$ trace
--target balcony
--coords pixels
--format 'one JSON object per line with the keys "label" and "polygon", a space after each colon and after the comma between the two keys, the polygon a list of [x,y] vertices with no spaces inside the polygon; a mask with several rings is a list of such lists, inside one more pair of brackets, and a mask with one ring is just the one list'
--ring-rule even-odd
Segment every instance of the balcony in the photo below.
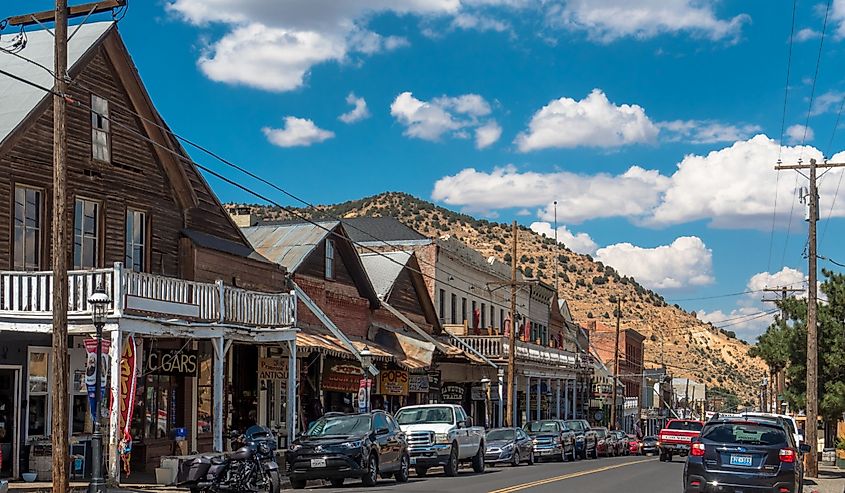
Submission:
{"label": "balcony", "polygon": [[[220,280],[216,283],[204,283],[126,270],[117,262],[113,268],[68,271],[68,319],[90,319],[91,309],[87,300],[97,286],[102,284],[112,300],[108,310],[111,316],[118,317],[127,314],[160,319],[181,319],[193,322],[214,323],[252,327],[292,327],[296,320],[296,296],[289,293],[263,293],[226,286]],[[40,321],[52,318],[53,272],[0,271],[0,318]]]}
{"label": "balcony", "polygon": [[[560,367],[576,368],[582,364],[580,356],[572,352],[517,340],[515,357],[517,361],[526,361]],[[507,360],[510,346],[508,338],[504,336],[457,336],[450,333],[451,337],[459,340],[477,352],[493,361],[502,361]]]}

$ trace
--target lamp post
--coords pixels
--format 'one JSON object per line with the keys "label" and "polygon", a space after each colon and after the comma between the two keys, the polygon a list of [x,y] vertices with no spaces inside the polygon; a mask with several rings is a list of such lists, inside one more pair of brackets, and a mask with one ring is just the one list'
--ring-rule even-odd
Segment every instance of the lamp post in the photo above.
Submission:
{"label": "lamp post", "polygon": [[370,379],[370,368],[372,365],[372,353],[366,344],[363,349],[359,352],[365,381],[364,397],[365,401],[364,412],[369,412],[371,404],[370,391],[371,384]]}
{"label": "lamp post", "polygon": [[102,436],[100,424],[102,384],[101,380],[102,364],[102,334],[105,323],[107,308],[111,300],[102,285],[98,285],[88,300],[92,310],[92,320],[96,330],[96,338],[97,342],[96,349],[94,412],[92,443],[92,475],[88,490],[89,493],[106,493],[106,486],[103,474],[103,457]]}
{"label": "lamp post", "polygon": [[490,386],[490,379],[485,376],[480,381],[484,398],[484,427],[488,429],[490,420],[489,416]]}

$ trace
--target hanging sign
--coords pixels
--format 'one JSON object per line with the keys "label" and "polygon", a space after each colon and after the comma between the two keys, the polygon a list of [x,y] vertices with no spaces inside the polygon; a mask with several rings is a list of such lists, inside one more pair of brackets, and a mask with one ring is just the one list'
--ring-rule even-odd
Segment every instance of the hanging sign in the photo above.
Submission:
{"label": "hanging sign", "polygon": [[[97,382],[96,378],[97,360],[97,351],[98,339],[85,339],[84,344],[87,353],[86,366],[86,373],[85,380],[91,414],[94,418],[96,414],[96,390]],[[108,353],[110,346],[110,340],[100,340],[101,349],[100,372],[100,401],[104,400],[108,374]]]}
{"label": "hanging sign", "polygon": [[476,385],[471,387],[471,400],[476,401],[482,401],[486,400],[486,395],[481,385]]}
{"label": "hanging sign", "polygon": [[288,377],[288,363],[287,358],[269,357],[260,357],[258,361],[258,378],[261,380],[282,380],[286,381]]}
{"label": "hanging sign", "polygon": [[429,388],[434,391],[440,390],[441,384],[441,371],[430,371],[427,372]]}
{"label": "hanging sign", "polygon": [[465,389],[462,385],[458,384],[444,384],[441,388],[441,396],[443,400],[450,401],[462,401],[464,397]]}
{"label": "hanging sign", "polygon": [[408,391],[414,393],[429,393],[429,379],[428,375],[415,374],[409,375]]}
{"label": "hanging sign", "polygon": [[130,335],[125,345],[121,356],[120,373],[120,385],[119,414],[123,432],[123,436],[119,442],[118,450],[124,466],[124,471],[129,474],[129,465],[131,458],[132,443],[131,426],[135,402],[137,378],[136,346],[134,336]]}
{"label": "hanging sign", "polygon": [[358,405],[358,409],[360,413],[364,413],[369,411],[369,400],[370,392],[372,381],[370,378],[361,378],[359,384],[358,392],[357,397]]}
{"label": "hanging sign", "polygon": [[348,393],[353,393],[358,392],[363,371],[359,366],[353,363],[340,360],[335,360],[327,359],[321,377],[321,388],[324,390]]}
{"label": "hanging sign", "polygon": [[196,376],[198,367],[198,358],[197,351],[188,349],[149,349],[146,354],[145,373],[156,375],[185,376],[192,377]]}
{"label": "hanging sign", "polygon": [[408,395],[409,389],[409,385],[408,372],[403,370],[383,370],[379,375],[379,393],[383,395],[396,395],[403,396]]}

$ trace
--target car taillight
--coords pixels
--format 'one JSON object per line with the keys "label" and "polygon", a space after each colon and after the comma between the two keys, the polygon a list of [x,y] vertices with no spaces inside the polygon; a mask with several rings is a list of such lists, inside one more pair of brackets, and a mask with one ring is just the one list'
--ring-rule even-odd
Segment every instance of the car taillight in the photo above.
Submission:
{"label": "car taillight", "polygon": [[797,453],[792,449],[781,449],[779,452],[779,456],[780,462],[787,463],[792,463],[796,462],[797,458]]}
{"label": "car taillight", "polygon": [[705,445],[702,443],[693,443],[691,447],[690,454],[691,456],[698,457],[703,457],[705,454]]}

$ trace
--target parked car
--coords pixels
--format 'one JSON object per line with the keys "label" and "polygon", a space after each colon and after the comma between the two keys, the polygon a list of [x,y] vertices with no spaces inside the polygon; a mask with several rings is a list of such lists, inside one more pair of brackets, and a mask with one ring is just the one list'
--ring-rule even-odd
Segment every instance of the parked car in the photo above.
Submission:
{"label": "parked car", "polygon": [[613,447],[614,447],[609,430],[605,427],[595,427],[591,429],[595,431],[597,439],[597,455],[608,457],[613,453]]}
{"label": "parked car", "polygon": [[535,460],[533,439],[520,428],[496,428],[487,432],[485,442],[486,446],[485,457],[485,462],[489,464],[508,463],[514,466],[518,466],[523,461],[528,462],[529,465],[533,465]]}
{"label": "parked car", "polygon": [[615,436],[617,445],[616,450],[616,455],[621,456],[629,454],[629,439],[627,434],[624,431],[616,430],[611,433]]}
{"label": "parked car", "polygon": [[484,473],[485,433],[484,427],[473,427],[471,419],[460,405],[443,404],[405,406],[395,413],[395,417],[401,428],[408,438],[411,464],[415,469],[418,476],[424,476],[431,467],[443,466],[446,476],[457,476],[460,462],[471,462],[474,472]]}
{"label": "parked car", "polygon": [[703,426],[702,422],[697,420],[681,419],[674,419],[668,421],[665,427],[660,431],[658,436],[660,451],[660,461],[671,461],[674,455],[686,456],[689,452],[691,443],[693,439],[698,437]]}
{"label": "parked car", "polygon": [[639,455],[641,446],[642,446],[642,441],[638,440],[636,436],[632,434],[627,435],[628,441],[628,448],[627,455]]}
{"label": "parked car", "polygon": [[684,483],[685,493],[699,493],[712,490],[707,485],[718,484],[721,491],[769,491],[794,493],[803,491],[803,473],[802,454],[811,450],[807,444],[797,445],[792,435],[781,425],[772,421],[748,417],[721,417],[709,420],[701,431],[701,435],[692,441],[689,455],[684,472]]}
{"label": "parked car", "polygon": [[556,420],[541,420],[539,421],[531,421],[524,424],[522,429],[533,439],[535,457],[538,461],[544,458],[553,458],[557,460],[564,461],[568,459],[575,460],[576,455],[575,448],[575,434],[565,426],[563,422]]}
{"label": "parked car", "polygon": [[329,479],[334,487],[340,487],[347,478],[360,478],[366,487],[374,486],[379,476],[383,478],[394,477],[399,483],[408,481],[410,462],[408,444],[404,434],[393,417],[382,411],[375,411],[370,413],[354,414],[331,413],[317,420],[304,435],[293,442],[287,454],[288,472],[293,489],[303,489],[308,479]]}
{"label": "parked car", "polygon": [[768,413],[752,412],[742,413],[742,417],[751,417],[773,421],[782,424],[788,433],[792,434],[794,440],[797,445],[803,444],[803,436],[798,431],[797,425],[794,417],[787,415]]}
{"label": "parked car", "polygon": [[660,454],[659,453],[658,437],[651,435],[643,438],[641,442],[640,453],[647,456]]}
{"label": "parked car", "polygon": [[569,429],[573,431],[575,435],[576,451],[576,456],[581,459],[586,459],[587,457],[598,458],[597,445],[597,438],[595,433],[591,428],[589,424],[586,420],[574,419],[576,420],[565,420],[564,423]]}

